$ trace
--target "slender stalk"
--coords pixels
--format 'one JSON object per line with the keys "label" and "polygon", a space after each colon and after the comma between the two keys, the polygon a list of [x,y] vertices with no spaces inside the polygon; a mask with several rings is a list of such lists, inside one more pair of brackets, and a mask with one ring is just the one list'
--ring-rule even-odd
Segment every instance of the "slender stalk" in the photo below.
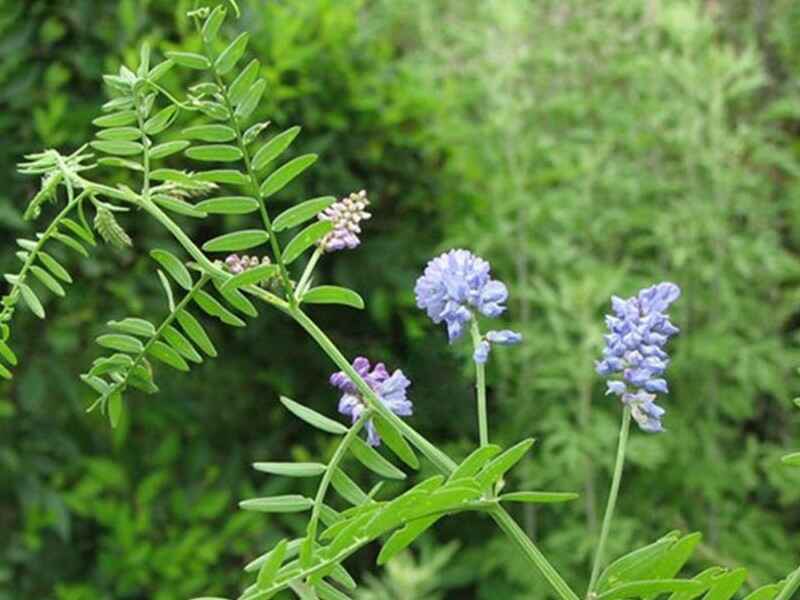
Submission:
{"label": "slender stalk", "polygon": [[143,156],[143,177],[142,190],[141,194],[142,198],[149,199],[150,195],[150,141],[144,130],[144,117],[142,113],[142,108],[138,93],[135,97],[135,104],[138,127],[141,133],[141,141],[143,148],[142,152]]}
{"label": "slender stalk", "polygon": [[[485,368],[485,364],[475,361],[476,369],[477,410],[478,416],[479,438],[481,447],[488,445],[488,423],[486,393]],[[473,319],[471,327],[471,334],[475,351],[477,351],[481,340],[481,334],[477,322]]]}
{"label": "slender stalk", "polygon": [[[339,444],[333,456],[327,466],[326,470],[320,483],[315,498],[311,516],[307,527],[306,544],[314,544],[316,540],[319,518],[324,499],[334,473],[345,455],[351,444],[371,414],[371,410],[364,411],[358,419],[350,428]],[[307,567],[310,553],[301,553],[301,565]]]}
{"label": "slender stalk", "polygon": [[602,525],[600,537],[595,556],[589,587],[587,591],[587,599],[593,594],[604,558],[603,557],[617,499],[625,458],[626,449],[630,426],[630,407],[624,406],[616,458],[611,487]]}
{"label": "slender stalk", "polygon": [[235,115],[234,107],[229,98],[227,88],[216,68],[216,57],[202,33],[202,27],[197,17],[195,23],[198,33],[201,37],[206,55],[211,64],[210,70],[220,90],[226,107],[230,116],[229,121],[235,132],[238,147],[242,154],[243,161],[252,187],[253,195],[257,199],[264,229],[268,236],[275,262],[278,266],[286,297],[291,305],[296,305],[291,282],[287,268],[283,260],[280,243],[273,229],[264,198],[260,190],[260,183],[258,177],[253,168],[249,152],[243,138],[241,128]]}
{"label": "slender stalk", "polygon": [[774,600],[791,600],[794,594],[800,587],[800,566],[789,576],[780,594]]}
{"label": "slender stalk", "polygon": [[295,294],[295,298],[299,301],[303,294],[318,261],[324,252],[323,247],[319,244],[311,256],[296,287]]}

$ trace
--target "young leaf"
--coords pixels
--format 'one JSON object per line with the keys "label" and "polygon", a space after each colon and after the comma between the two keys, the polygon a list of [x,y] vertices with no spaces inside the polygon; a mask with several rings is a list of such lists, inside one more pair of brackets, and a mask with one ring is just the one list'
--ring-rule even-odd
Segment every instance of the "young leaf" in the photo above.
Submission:
{"label": "young leaf", "polygon": [[207,142],[227,142],[236,138],[236,134],[234,130],[226,125],[213,124],[189,127],[183,130],[182,134],[191,139],[195,139]]}
{"label": "young leaf", "polygon": [[381,416],[377,415],[373,419],[373,423],[380,436],[389,448],[404,462],[413,469],[419,469],[419,462],[413,451],[397,429]]}
{"label": "young leaf", "polygon": [[272,513],[287,513],[307,511],[312,507],[314,503],[311,499],[298,495],[285,495],[283,496],[278,496],[246,500],[239,503],[241,509],[254,511]]}
{"label": "young leaf", "polygon": [[228,290],[259,283],[269,279],[278,273],[278,269],[277,265],[268,264],[246,269],[241,273],[227,280],[221,288],[222,292]]}
{"label": "young leaf", "polygon": [[215,40],[218,32],[226,16],[226,10],[224,6],[218,5],[211,13],[206,20],[203,26],[202,31],[203,36],[209,44]]}
{"label": "young leaf", "polygon": [[276,193],[282,189],[297,176],[317,160],[317,155],[313,154],[307,154],[295,158],[283,165],[271,174],[263,183],[260,189],[261,195],[265,198],[270,196]]}
{"label": "young leaf", "polygon": [[175,61],[169,59],[165,61],[154,67],[150,71],[147,78],[152,82],[156,82],[159,80],[168,72],[175,66]]}
{"label": "young leaf", "polygon": [[195,160],[210,162],[228,162],[238,160],[242,157],[242,152],[238,147],[230,145],[220,144],[208,145],[195,146],[186,150],[185,155]]}
{"label": "young leaf", "polygon": [[260,101],[266,86],[265,80],[259,78],[248,90],[242,98],[235,111],[235,118],[240,122],[246,120],[252,113]]}
{"label": "young leaf", "polygon": [[121,156],[131,156],[141,154],[143,147],[141,143],[130,141],[94,141],[89,144],[97,150],[110,154]]}
{"label": "young leaf", "polygon": [[161,249],[155,249],[150,252],[151,257],[163,267],[184,290],[190,290],[193,282],[188,270],[178,258],[168,251]]}
{"label": "young leaf", "polygon": [[306,227],[289,242],[284,249],[282,255],[283,262],[287,265],[291,263],[316,242],[323,238],[327,233],[331,231],[333,224],[329,221],[318,221]]}
{"label": "young leaf", "polygon": [[31,265],[30,270],[39,281],[53,293],[60,297],[65,297],[65,291],[55,278],[42,268],[36,265]]}
{"label": "young leaf", "polygon": [[127,110],[98,117],[91,122],[96,126],[105,128],[125,126],[135,123],[137,119],[137,113],[133,110]]}
{"label": "young leaf", "polygon": [[266,167],[269,163],[286,150],[301,130],[300,126],[294,126],[275,136],[257,151],[252,160],[253,169],[260,170]]}
{"label": "young leaf", "polygon": [[570,501],[577,499],[580,495],[575,493],[543,492],[537,492],[523,491],[504,494],[499,497],[500,502],[505,501],[528,503],[558,503]]}
{"label": "young leaf", "polygon": [[255,470],[266,473],[291,477],[315,477],[323,474],[326,469],[326,465],[319,463],[295,463],[257,462],[252,464]]}
{"label": "young leaf", "polygon": [[364,466],[383,477],[402,480],[406,478],[406,474],[392,464],[360,438],[356,437],[351,444],[351,450],[353,454]]}
{"label": "young leaf", "polygon": [[363,300],[357,292],[346,288],[335,286],[326,285],[316,287],[311,289],[303,295],[302,302],[322,304],[339,304],[353,307],[357,309],[363,309],[365,305]]}
{"label": "young leaf", "polygon": [[283,562],[286,553],[287,543],[287,539],[282,539],[268,556],[259,571],[256,583],[257,587],[261,589],[266,589],[272,584]]}
{"label": "young leaf", "polygon": [[232,326],[241,327],[245,327],[245,322],[229,311],[213,297],[203,290],[198,290],[192,299],[209,315],[219,318],[222,322]]}
{"label": "young leaf", "polygon": [[273,231],[281,231],[300,224],[314,217],[336,201],[335,197],[331,196],[326,196],[305,201],[284,211],[277,216],[273,222]]}
{"label": "young leaf", "polygon": [[253,59],[242,72],[238,75],[230,86],[228,92],[228,96],[231,103],[236,107],[255,82],[260,69],[260,64],[257,59]]}
{"label": "young leaf", "polygon": [[174,121],[177,114],[177,107],[174,105],[170,105],[157,113],[151,118],[144,123],[144,130],[147,135],[156,135],[160,133],[170,126]]}
{"label": "young leaf", "polygon": [[136,354],[141,353],[144,349],[143,343],[137,339],[128,335],[116,334],[106,334],[98,337],[96,341],[100,346],[111,349],[127,353]]}
{"label": "young leaf", "polygon": [[189,371],[189,367],[185,360],[173,348],[161,341],[156,341],[148,348],[147,352],[154,357],[164,363],[180,371]]}
{"label": "young leaf", "polygon": [[437,516],[418,519],[407,524],[400,530],[394,533],[383,546],[377,560],[378,565],[383,565],[398,553],[404,549],[436,522],[441,517]]}
{"label": "young leaf", "polygon": [[247,214],[259,210],[259,204],[257,200],[251,197],[241,196],[230,196],[228,197],[221,197],[208,199],[200,202],[196,205],[196,208],[208,214]]}
{"label": "young leaf", "polygon": [[152,148],[150,152],[150,159],[160,159],[177,153],[187,148],[190,144],[190,142],[183,140],[176,140],[157,145]]}
{"label": "young leaf", "polygon": [[176,63],[189,68],[200,70],[208,69],[212,64],[206,57],[199,54],[187,52],[170,51],[165,54]]}
{"label": "young leaf", "polygon": [[41,250],[38,254],[39,259],[51,273],[66,283],[72,283],[72,279],[70,275],[62,265],[52,257]]}
{"label": "young leaf", "polygon": [[43,307],[37,296],[35,294],[30,287],[28,287],[25,283],[18,283],[24,302],[35,315],[41,319],[45,319],[45,312]]}
{"label": "young leaf", "polygon": [[122,411],[122,397],[121,392],[117,390],[109,396],[107,407],[109,419],[112,428],[116,428],[120,419]]}
{"label": "young leaf", "polygon": [[282,396],[280,400],[285,407],[296,416],[307,423],[323,431],[334,434],[341,435],[347,433],[348,429],[340,423],[322,415],[288,398]]}
{"label": "young leaf", "polygon": [[17,358],[15,354],[11,349],[4,341],[0,340],[0,354],[7,362],[13,366],[16,366],[18,362]]}
{"label": "young leaf", "polygon": [[267,233],[262,230],[243,230],[222,235],[209,240],[203,244],[202,249],[208,252],[234,252],[252,248],[264,244],[269,238]]}
{"label": "young leaf", "polygon": [[236,63],[242,56],[246,48],[249,37],[249,33],[243,32],[220,54],[215,62],[215,67],[219,75],[225,75],[234,67]]}
{"label": "young leaf", "polygon": [[121,321],[110,321],[106,324],[112,328],[122,332],[149,338],[156,334],[156,330],[152,323],[146,320],[138,318],[126,318]]}
{"label": "young leaf", "polygon": [[217,352],[205,331],[195,317],[185,309],[178,311],[176,317],[179,323],[190,339],[208,355],[212,357],[217,357]]}

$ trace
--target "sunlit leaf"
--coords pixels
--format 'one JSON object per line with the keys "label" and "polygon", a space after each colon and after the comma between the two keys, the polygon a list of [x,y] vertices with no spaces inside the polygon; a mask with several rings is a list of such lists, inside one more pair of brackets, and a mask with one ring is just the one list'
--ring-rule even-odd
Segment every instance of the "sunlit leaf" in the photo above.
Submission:
{"label": "sunlit leaf", "polygon": [[269,175],[260,188],[261,195],[266,198],[276,193],[282,189],[296,177],[311,165],[317,160],[317,155],[313,154],[307,154],[294,158]]}
{"label": "sunlit leaf", "polygon": [[245,51],[249,37],[249,32],[243,32],[221,52],[215,62],[215,67],[219,75],[225,75],[234,67],[237,61],[241,58]]}
{"label": "sunlit leaf", "polygon": [[195,53],[175,51],[169,51],[165,54],[176,63],[189,68],[200,70],[208,69],[211,65],[210,61],[204,56]]}
{"label": "sunlit leaf", "polygon": [[353,307],[359,309],[364,309],[364,301],[358,293],[352,290],[342,287],[325,285],[327,286],[319,286],[311,289],[303,295],[302,302],[321,304],[339,304]]}
{"label": "sunlit leaf", "polygon": [[298,126],[294,126],[273,137],[270,141],[265,144],[257,151],[252,160],[252,165],[254,169],[259,170],[263,169],[273,160],[286,150],[299,133],[301,128]]}
{"label": "sunlit leaf", "polygon": [[282,257],[284,264],[290,264],[301,255],[309,248],[324,237],[332,228],[332,223],[329,221],[318,221],[306,227],[291,240],[285,247],[282,253]]}
{"label": "sunlit leaf", "polygon": [[335,197],[331,196],[326,196],[305,201],[284,211],[277,216],[273,222],[273,231],[281,231],[300,224],[316,216],[326,208],[335,202]]}
{"label": "sunlit leaf", "polygon": [[227,197],[212,198],[199,202],[196,207],[206,213],[211,214],[246,214],[254,212],[259,209],[259,203],[255,198],[243,196],[231,196]]}
{"label": "sunlit leaf", "polygon": [[168,251],[161,249],[155,249],[150,252],[151,257],[163,267],[183,289],[190,290],[193,284],[191,276],[188,270],[185,266],[178,258]]}
{"label": "sunlit leaf", "polygon": [[322,415],[321,414],[286,397],[281,397],[280,400],[286,408],[296,416],[307,423],[323,431],[334,434],[342,435],[347,433],[348,429],[340,423]]}

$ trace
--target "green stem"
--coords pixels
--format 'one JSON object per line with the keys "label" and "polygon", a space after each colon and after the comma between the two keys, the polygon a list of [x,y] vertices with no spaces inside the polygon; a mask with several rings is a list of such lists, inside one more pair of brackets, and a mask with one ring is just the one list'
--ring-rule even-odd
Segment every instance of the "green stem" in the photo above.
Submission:
{"label": "green stem", "polygon": [[800,568],[798,568],[789,576],[780,594],[774,600],[791,600],[794,594],[800,587]]}
{"label": "green stem", "polygon": [[[310,520],[307,527],[306,542],[308,549],[312,549],[316,540],[319,518],[326,493],[334,473],[342,460],[354,439],[357,435],[372,412],[368,409],[364,411],[358,419],[350,428],[347,433],[342,439],[328,465],[318,488]],[[301,566],[306,567],[311,556],[311,552],[302,552],[301,557]]]}
{"label": "green stem", "polygon": [[[485,364],[475,361],[476,369],[477,412],[478,414],[479,438],[481,447],[487,446],[489,442],[488,435],[488,423],[486,393],[485,368]],[[474,350],[477,351],[482,338],[477,321],[473,319],[471,327],[471,333],[473,342]]]}
{"label": "green stem", "polygon": [[142,108],[138,93],[135,98],[135,106],[138,126],[141,133],[141,141],[143,148],[142,152],[143,156],[143,179],[141,197],[145,199],[149,199],[150,195],[150,141],[144,130],[144,116],[142,113]]}
{"label": "green stem", "polygon": [[[345,372],[354,383],[368,403],[370,408],[393,424],[409,442],[431,461],[441,473],[448,475],[458,466],[451,458],[430,442],[410,425],[386,408],[337,347],[317,325],[298,307],[293,307],[287,311],[306,331],[318,344],[338,368]],[[489,513],[504,532],[520,549],[535,567],[539,569],[558,594],[562,600],[579,600],[577,596],[549,562],[504,508],[499,505]]]}
{"label": "green stem", "polygon": [[630,417],[631,413],[629,405],[624,407],[616,459],[610,492],[602,525],[600,537],[595,556],[589,587],[587,591],[587,597],[591,596],[595,589],[604,557],[603,557],[618,495],[625,458],[626,449],[630,427]]}
{"label": "green stem", "polygon": [[311,256],[296,287],[295,294],[295,298],[298,302],[305,291],[305,287],[306,287],[319,259],[324,252],[322,245],[319,245]]}
{"label": "green stem", "polygon": [[198,33],[203,40],[203,44],[206,55],[211,64],[210,70],[219,88],[229,114],[229,121],[235,132],[238,147],[242,154],[243,161],[252,187],[253,195],[257,199],[264,229],[268,236],[275,262],[278,267],[286,298],[292,306],[297,304],[294,296],[290,277],[282,256],[282,252],[278,238],[272,227],[270,218],[266,208],[265,200],[260,190],[260,183],[252,165],[250,155],[242,136],[241,128],[235,115],[234,107],[229,98],[227,88],[215,65],[216,58],[203,35],[199,19],[195,19],[195,23]]}

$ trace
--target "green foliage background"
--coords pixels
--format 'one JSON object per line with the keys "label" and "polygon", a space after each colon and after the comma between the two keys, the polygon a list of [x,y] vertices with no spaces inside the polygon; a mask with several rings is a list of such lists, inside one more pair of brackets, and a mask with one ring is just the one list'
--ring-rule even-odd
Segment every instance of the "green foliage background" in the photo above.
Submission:
{"label": "green foliage background", "polygon": [[[779,458],[798,436],[789,400],[797,390],[800,221],[798,84],[800,8],[789,0],[698,2],[687,0],[489,0],[484,2],[388,0],[249,0],[239,27],[247,29],[271,87],[259,112],[280,127],[304,125],[294,151],[320,153],[321,161],[294,189],[299,198],[368,189],[375,212],[361,250],[328,260],[325,276],[364,293],[367,313],[319,307],[318,318],[350,355],[365,354],[402,367],[414,379],[415,425],[460,457],[474,440],[475,416],[465,348],[448,349],[443,332],[433,328],[413,305],[412,284],[428,257],[460,244],[486,256],[513,291],[507,324],[524,331],[523,347],[496,351],[489,374],[492,437],[505,444],[533,434],[540,443],[516,476],[525,487],[582,491],[581,501],[563,507],[520,511],[516,515],[577,588],[583,585],[608,483],[619,411],[593,372],[610,294],[629,295],[652,280],[673,279],[685,292],[673,316],[684,332],[674,346],[666,435],[634,437],[610,554],[618,555],[675,528],[703,531],[705,538],[695,569],[715,564],[749,566],[752,585],[778,579],[796,565],[800,551],[800,475],[779,467]],[[300,524],[291,518],[269,520],[236,511],[237,499],[256,493],[288,493],[287,483],[252,473],[249,462],[324,455],[329,441],[292,421],[276,402],[279,391],[333,415],[337,396],[325,384],[330,367],[289,323],[270,313],[241,331],[216,330],[221,357],[198,368],[190,379],[164,372],[158,398],[140,398],[114,433],[97,415],[84,415],[90,392],[76,378],[99,352],[91,342],[105,321],[128,314],[157,315],[165,311],[146,250],[171,243],[154,224],[132,215],[121,218],[135,240],[133,251],[102,248],[89,262],[63,258],[82,279],[64,301],[48,303],[46,325],[21,312],[13,345],[24,361],[13,382],[0,384],[0,599],[114,600],[178,600],[198,594],[234,594],[242,564]],[[9,269],[13,239],[28,230],[20,215],[37,182],[16,177],[13,166],[23,154],[48,146],[71,150],[85,142],[102,99],[101,75],[135,59],[137,44],[147,39],[158,52],[200,44],[185,19],[188,0],[81,0],[61,2],[5,0],[0,6],[0,156],[0,225]],[[363,597],[547,598],[548,591],[485,521],[460,518],[436,532],[435,542],[461,541],[438,555],[426,539],[418,561],[407,557],[368,584]],[[365,553],[352,570],[372,570],[375,554]],[[189,225],[200,240],[216,234],[207,224]],[[175,70],[165,84],[175,88],[186,73]]]}

